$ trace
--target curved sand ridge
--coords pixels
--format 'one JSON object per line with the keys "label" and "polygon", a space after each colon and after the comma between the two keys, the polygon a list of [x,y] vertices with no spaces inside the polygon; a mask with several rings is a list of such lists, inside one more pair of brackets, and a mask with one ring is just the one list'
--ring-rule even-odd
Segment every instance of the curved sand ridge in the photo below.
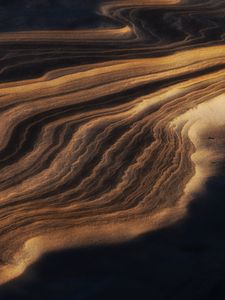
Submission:
{"label": "curved sand ridge", "polygon": [[[100,10],[111,17],[120,19],[126,11],[134,25],[125,24],[119,29],[102,29],[67,32],[43,32],[5,33],[0,35],[0,41],[8,52],[2,56],[2,75],[3,81],[0,85],[1,116],[0,121],[0,245],[1,249],[0,264],[0,283],[4,283],[20,274],[44,252],[73,246],[123,241],[143,233],[169,224],[184,216],[187,205],[195,192],[200,192],[207,177],[216,172],[213,162],[224,159],[222,146],[218,141],[224,132],[225,118],[225,45],[211,45],[219,42],[209,40],[206,30],[220,26],[213,24],[201,31],[198,37],[193,36],[169,43],[163,40],[152,43],[146,39],[147,33],[142,31],[145,26],[138,23],[134,14],[144,6],[146,10],[155,8],[156,2],[145,0],[136,6],[134,1],[105,2]],[[161,9],[171,4],[174,10],[192,11],[193,15],[199,11],[199,5],[181,5],[174,1],[156,1]],[[100,61],[93,55],[88,62],[79,61],[83,49],[89,51],[86,39],[93,40],[90,46],[96,55],[99,47]],[[50,60],[63,55],[76,57],[68,64],[50,65]],[[47,68],[35,69],[31,78],[24,66],[41,65],[45,63]],[[11,76],[10,70],[19,70],[25,68],[22,79]],[[57,44],[48,44],[47,39],[66,42],[59,51]],[[206,6],[218,10],[218,6],[209,1]],[[5,42],[14,43],[15,48],[8,50]],[[166,48],[170,48],[170,54],[161,56]],[[118,49],[108,47],[113,40]],[[151,49],[155,50],[155,57],[151,57]],[[192,48],[193,40],[198,47]],[[129,50],[135,54],[135,58],[130,54]],[[33,46],[36,50],[29,52]],[[181,51],[172,52],[174,48]]]}

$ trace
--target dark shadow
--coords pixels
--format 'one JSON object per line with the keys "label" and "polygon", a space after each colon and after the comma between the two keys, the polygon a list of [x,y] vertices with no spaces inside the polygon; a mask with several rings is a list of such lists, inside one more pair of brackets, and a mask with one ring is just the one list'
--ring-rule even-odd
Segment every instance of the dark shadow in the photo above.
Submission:
{"label": "dark shadow", "polygon": [[45,300],[58,299],[62,300],[77,299],[133,299],[176,300],[225,299],[225,183],[225,165],[221,165],[220,174],[208,180],[206,192],[197,198],[189,205],[187,217],[175,225],[143,236],[130,242],[115,246],[108,246],[94,247],[56,252],[44,256],[41,260],[30,267],[22,277],[7,284],[0,289],[0,300],[16,299],[21,300],[40,299]]}
{"label": "dark shadow", "polygon": [[43,30],[68,30],[72,29],[108,26],[116,25],[108,18],[99,16],[96,12],[102,0],[11,0],[9,1],[0,1],[0,32],[4,31],[11,32],[9,31]]}

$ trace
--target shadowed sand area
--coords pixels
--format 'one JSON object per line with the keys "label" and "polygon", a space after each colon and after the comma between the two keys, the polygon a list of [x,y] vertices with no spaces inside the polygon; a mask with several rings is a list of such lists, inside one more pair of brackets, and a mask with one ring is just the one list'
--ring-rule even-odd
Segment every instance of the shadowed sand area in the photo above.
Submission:
{"label": "shadowed sand area", "polygon": [[5,20],[0,27],[0,282],[0,299],[115,299],[216,299],[222,299],[225,256],[223,238],[225,227],[223,216],[225,145],[225,1],[132,0],[98,1],[14,1],[7,4],[0,0],[0,19]]}

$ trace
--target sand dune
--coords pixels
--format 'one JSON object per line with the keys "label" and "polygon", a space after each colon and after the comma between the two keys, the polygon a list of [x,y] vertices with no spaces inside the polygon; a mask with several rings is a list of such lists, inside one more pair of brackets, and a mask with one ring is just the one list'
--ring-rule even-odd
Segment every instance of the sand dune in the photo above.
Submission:
{"label": "sand dune", "polygon": [[[206,179],[217,171],[212,162],[223,160],[223,147],[219,143],[213,143],[224,133],[225,117],[225,61],[224,30],[219,20],[212,18],[224,13],[225,7],[222,1],[209,1],[204,3],[172,1],[123,1],[101,2],[96,10],[104,16],[119,23],[118,27],[108,27],[72,30],[47,30],[4,32],[0,33],[1,55],[0,73],[1,77],[0,90],[0,167],[0,284],[4,283],[22,274],[28,266],[46,252],[73,246],[124,241],[135,237],[142,233],[170,224],[185,216],[187,204],[193,199],[193,194],[202,190]],[[195,22],[195,29],[188,24]],[[204,15],[205,19],[200,20],[199,15]]]}

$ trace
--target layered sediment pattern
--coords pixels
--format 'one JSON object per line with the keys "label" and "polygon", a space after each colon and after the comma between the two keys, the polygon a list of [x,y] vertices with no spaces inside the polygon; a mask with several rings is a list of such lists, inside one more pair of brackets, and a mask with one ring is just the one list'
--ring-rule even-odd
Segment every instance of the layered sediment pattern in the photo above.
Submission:
{"label": "layered sediment pattern", "polygon": [[202,191],[206,179],[217,171],[217,166],[224,158],[222,140],[225,127],[225,37],[224,1],[208,1],[146,0],[140,1],[120,0],[114,1],[102,1],[87,5],[95,16],[91,24],[81,18],[75,23],[61,25],[63,30],[53,24],[45,29],[35,26],[30,31],[28,25],[9,26],[10,30],[3,29],[0,35],[0,74],[1,78],[0,89],[0,237],[0,283],[4,283],[22,274],[27,267],[44,253],[48,251],[82,245],[123,241],[143,233],[171,223],[185,216],[186,206],[193,198],[194,193]]}

